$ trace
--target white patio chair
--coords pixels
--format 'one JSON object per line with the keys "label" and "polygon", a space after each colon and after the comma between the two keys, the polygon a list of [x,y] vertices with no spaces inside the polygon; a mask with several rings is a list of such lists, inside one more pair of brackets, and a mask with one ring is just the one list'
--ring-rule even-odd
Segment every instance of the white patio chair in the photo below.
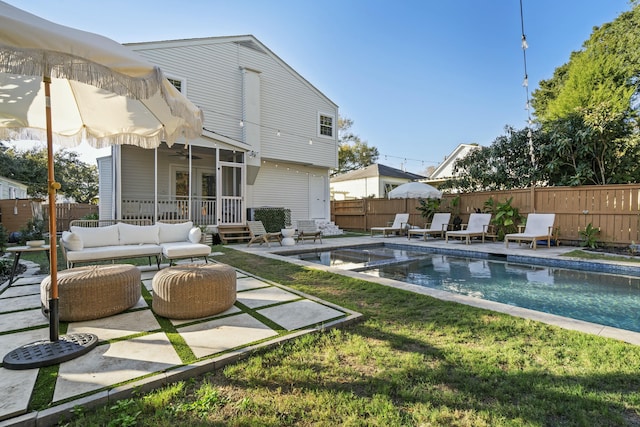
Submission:
{"label": "white patio chair", "polygon": [[407,238],[410,239],[414,235],[421,235],[426,242],[426,240],[428,235],[437,235],[443,239],[447,230],[448,230],[451,213],[435,213],[432,219],[431,223],[427,223],[424,228],[409,229],[407,234]]}
{"label": "white patio chair", "polygon": [[469,219],[468,224],[463,224],[463,230],[447,231],[445,239],[447,243],[450,237],[466,238],[466,245],[470,244],[470,239],[473,237],[482,237],[482,243],[484,243],[487,230],[491,220],[491,214],[487,213],[471,213]]}
{"label": "white patio chair", "polygon": [[537,249],[537,242],[540,240],[546,240],[547,244],[547,247],[551,248],[551,240],[553,236],[553,231],[555,220],[555,214],[540,214],[532,213],[528,215],[524,231],[521,230],[522,225],[519,227],[522,232],[506,234],[504,239],[505,241],[505,246],[508,248],[509,241],[530,242],[534,250]]}
{"label": "white patio chair", "polygon": [[371,227],[371,236],[373,236],[374,232],[381,232],[385,238],[389,234],[399,232],[403,232],[408,225],[409,213],[400,213],[396,215],[393,223],[391,226],[383,227]]}

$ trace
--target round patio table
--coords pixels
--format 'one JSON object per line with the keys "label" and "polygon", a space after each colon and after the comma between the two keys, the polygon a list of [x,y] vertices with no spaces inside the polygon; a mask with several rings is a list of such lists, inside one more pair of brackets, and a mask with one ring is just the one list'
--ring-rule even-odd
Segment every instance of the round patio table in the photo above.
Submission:
{"label": "round patio table", "polygon": [[50,262],[49,251],[51,245],[44,245],[40,246],[16,246],[7,248],[5,252],[14,253],[14,260],[12,268],[11,275],[9,281],[10,286],[13,282],[16,270],[22,253],[27,252],[40,252],[45,251]]}

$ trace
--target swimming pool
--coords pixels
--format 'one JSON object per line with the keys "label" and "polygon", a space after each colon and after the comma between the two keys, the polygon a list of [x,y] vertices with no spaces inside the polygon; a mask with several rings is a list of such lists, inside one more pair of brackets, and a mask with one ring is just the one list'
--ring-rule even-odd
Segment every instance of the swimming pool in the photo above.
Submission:
{"label": "swimming pool", "polygon": [[640,332],[640,277],[511,262],[491,256],[481,259],[449,254],[425,252],[381,246],[335,249],[331,251],[311,252],[292,255],[298,259],[361,272],[366,274],[400,281],[426,287],[479,298],[636,332]]}

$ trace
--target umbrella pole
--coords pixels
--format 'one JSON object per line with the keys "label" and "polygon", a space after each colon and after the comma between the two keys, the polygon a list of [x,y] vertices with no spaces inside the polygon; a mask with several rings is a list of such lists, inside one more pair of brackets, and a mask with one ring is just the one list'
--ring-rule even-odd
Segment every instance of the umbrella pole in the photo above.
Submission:
{"label": "umbrella pole", "polygon": [[49,302],[50,341],[54,342],[59,340],[59,324],[57,266],[57,255],[56,204],[56,191],[60,188],[60,184],[54,181],[54,161],[51,112],[50,92],[51,76],[44,76],[43,78],[45,93],[46,113],[47,160],[48,158],[48,192],[49,214],[50,254],[50,264],[51,294]]}
{"label": "umbrella pole", "polygon": [[49,341],[42,340],[27,344],[13,350],[5,355],[2,362],[3,368],[19,370],[37,368],[64,362],[83,355],[95,347],[98,342],[98,338],[95,334],[84,333],[69,334],[59,338],[59,307],[57,269],[56,197],[56,193],[60,188],[60,184],[54,181],[54,161],[51,115],[50,90],[51,79],[49,75],[45,75],[43,79],[45,91],[46,112],[48,169],[49,224],[50,244],[50,269],[51,293],[49,301],[49,311],[50,337]]}

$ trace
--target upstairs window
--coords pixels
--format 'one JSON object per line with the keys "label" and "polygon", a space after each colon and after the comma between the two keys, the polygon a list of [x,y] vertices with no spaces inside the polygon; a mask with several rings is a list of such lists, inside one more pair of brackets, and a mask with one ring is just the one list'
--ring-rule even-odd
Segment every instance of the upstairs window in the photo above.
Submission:
{"label": "upstairs window", "polygon": [[324,137],[333,138],[335,130],[335,119],[333,115],[323,113],[319,113],[318,118],[319,118],[318,127],[318,135]]}
{"label": "upstairs window", "polygon": [[184,94],[185,94],[186,84],[182,79],[167,77],[167,80],[180,92]]}

